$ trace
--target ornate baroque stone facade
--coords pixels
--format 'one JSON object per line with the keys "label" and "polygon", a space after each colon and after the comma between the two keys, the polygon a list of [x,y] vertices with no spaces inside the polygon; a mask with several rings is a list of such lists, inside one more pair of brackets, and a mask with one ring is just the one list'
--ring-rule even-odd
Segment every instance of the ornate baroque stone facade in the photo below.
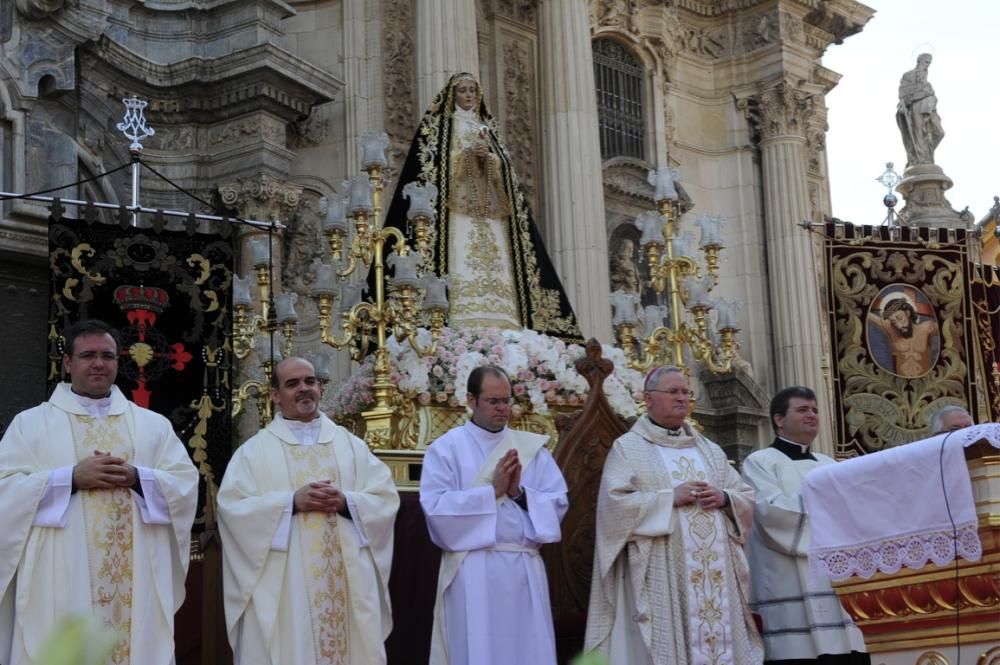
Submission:
{"label": "ornate baroque stone facade", "polygon": [[[468,42],[419,44],[420,1],[414,0],[327,0],[313,1],[238,0],[149,3],[120,0],[17,0],[0,5],[0,187],[28,192],[91,177],[127,161],[127,145],[113,127],[122,114],[121,99],[133,93],[149,101],[147,117],[158,133],[146,143],[145,160],[172,181],[243,216],[280,220],[288,226],[275,246],[285,287],[297,291],[306,346],[316,343],[315,309],[307,296],[311,280],[308,264],[324,252],[317,199],[343,191],[340,182],[355,170],[354,133],[383,128],[391,138],[389,178],[401,163],[420,117],[418,53],[468,47]],[[735,413],[731,394],[768,395],[787,380],[822,381],[820,363],[798,329],[774,330],[774,307],[791,317],[809,314],[794,304],[782,309],[785,287],[767,267],[766,238],[792,234],[784,225],[803,219],[822,220],[830,211],[825,152],[826,114],[824,98],[839,77],[822,67],[822,52],[860,30],[873,12],[854,0],[778,0],[476,0],[477,69],[541,226],[551,240],[554,226],[575,223],[544,213],[555,195],[553,175],[577,168],[574,153],[546,153],[544,128],[561,126],[559,89],[593,78],[592,62],[572,62],[543,78],[552,39],[616,39],[642,66],[643,156],[606,158],[590,186],[603,193],[603,232],[610,258],[627,238],[633,243],[641,272],[634,217],[652,207],[652,189],[645,180],[647,170],[666,164],[678,168],[688,216],[704,213],[726,215],[727,262],[722,265],[721,295],[743,299],[741,350],[752,369],[739,377],[740,390],[712,387],[698,406]],[[8,201],[0,225],[0,252],[44,266],[46,213],[36,205]],[[802,165],[790,176],[801,185],[792,198],[772,190],[767,177],[767,144],[793,145]],[[141,197],[145,205],[198,210],[203,206],[179,194],[170,184],[146,174]],[[126,179],[113,177],[63,191],[62,195],[121,201],[129,198]],[[563,26],[560,36],[544,26],[560,25],[552,8],[589,17],[589,29]],[[582,305],[610,317],[604,295]],[[787,347],[777,356],[770,339],[787,334]],[[815,270],[811,257],[801,255],[799,269]],[[760,420],[757,439],[767,440],[767,424]],[[564,249],[550,242],[549,253],[558,258]],[[580,153],[598,148],[579,144]]]}

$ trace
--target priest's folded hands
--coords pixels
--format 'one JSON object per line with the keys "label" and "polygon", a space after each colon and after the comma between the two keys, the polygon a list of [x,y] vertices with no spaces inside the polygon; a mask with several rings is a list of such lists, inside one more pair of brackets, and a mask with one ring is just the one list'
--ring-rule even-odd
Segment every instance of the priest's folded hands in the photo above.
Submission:
{"label": "priest's folded hands", "polygon": [[723,508],[727,502],[726,493],[704,481],[687,481],[673,488],[674,493],[673,506],[680,507],[687,505],[696,504],[703,510],[718,509]]}
{"label": "priest's folded hands", "polygon": [[293,504],[295,513],[315,512],[340,513],[346,506],[346,498],[343,493],[328,480],[311,482],[295,491]]}

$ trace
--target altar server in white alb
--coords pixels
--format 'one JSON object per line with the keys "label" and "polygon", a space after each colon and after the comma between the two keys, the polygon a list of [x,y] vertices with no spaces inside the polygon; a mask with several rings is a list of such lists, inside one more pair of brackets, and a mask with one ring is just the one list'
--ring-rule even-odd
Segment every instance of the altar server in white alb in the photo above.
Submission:
{"label": "altar server in white alb", "polygon": [[83,320],[66,329],[63,366],[71,382],[59,384],[47,402],[16,415],[0,443],[0,591],[0,661],[5,665],[35,664],[61,618],[92,614],[116,634],[112,663],[168,665],[174,661],[174,614],[183,602],[189,558],[190,534],[197,503],[198,474],[167,418],[129,402],[115,385],[120,351],[115,330],[101,321]]}
{"label": "altar server in white alb", "polygon": [[511,410],[511,384],[503,369],[491,366],[476,367],[469,376],[467,402],[472,411],[472,419],[433,442],[426,452],[421,478],[420,499],[432,540],[444,551],[439,572],[430,665],[505,665],[511,663],[555,665],[556,653],[546,572],[538,550],[541,544],[561,540],[560,524],[568,506],[566,484],[551,454],[543,447],[549,437],[507,428]]}
{"label": "altar server in white alb", "polygon": [[815,394],[811,389],[797,386],[784,389],[775,395],[770,404],[771,421],[777,435],[771,446],[753,453],[744,460],[743,477],[756,491],[756,502],[749,546],[749,559],[751,570],[751,605],[762,620],[766,662],[787,665],[818,663],[825,665],[869,665],[870,661],[861,632],[845,611],[827,579],[809,572],[807,556],[810,542],[810,521],[801,496],[802,480],[809,471],[819,466],[836,463],[832,458],[809,450],[819,431],[819,414]]}
{"label": "altar server in white alb", "polygon": [[387,586],[392,556],[394,519],[400,502],[388,468],[370,452],[365,442],[331,421],[320,410],[321,385],[310,362],[300,358],[288,358],[275,365],[270,394],[278,412],[269,425],[234,452],[217,495],[223,549],[223,578],[227,629],[237,665],[377,665],[386,663],[384,641],[391,629],[391,613]]}

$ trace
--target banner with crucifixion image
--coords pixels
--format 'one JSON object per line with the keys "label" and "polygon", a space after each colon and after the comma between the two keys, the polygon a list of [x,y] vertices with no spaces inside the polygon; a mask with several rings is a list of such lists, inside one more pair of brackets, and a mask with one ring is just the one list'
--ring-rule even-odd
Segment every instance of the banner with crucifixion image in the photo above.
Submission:
{"label": "banner with crucifixion image", "polygon": [[866,227],[843,224],[827,224],[824,235],[827,309],[834,361],[831,365],[837,435],[835,452],[838,458],[852,457],[929,437],[928,416],[939,408],[953,404],[967,408],[973,416],[990,417],[986,395],[977,390],[977,379],[985,373],[978,349],[978,331],[974,317],[972,286],[974,269],[968,243],[975,241],[963,230],[897,227]]}
{"label": "banner with crucifixion image", "polygon": [[81,318],[98,318],[118,329],[121,339],[117,384],[127,398],[167,417],[186,446],[201,476],[197,524],[212,526],[215,520],[208,497],[213,496],[231,452],[231,351],[230,347],[233,250],[228,235],[167,230],[160,218],[149,229],[130,226],[131,216],[122,216],[123,224],[110,224],[89,213],[82,220],[63,218],[57,201],[52,206],[49,227],[50,297],[48,390],[62,380],[63,330]]}

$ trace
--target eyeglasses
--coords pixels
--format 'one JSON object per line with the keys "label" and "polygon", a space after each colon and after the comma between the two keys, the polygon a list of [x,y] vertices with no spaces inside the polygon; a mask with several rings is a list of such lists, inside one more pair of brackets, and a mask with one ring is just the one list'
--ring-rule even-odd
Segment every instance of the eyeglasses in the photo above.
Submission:
{"label": "eyeglasses", "polygon": [[674,388],[665,390],[655,389],[648,389],[644,392],[656,392],[668,394],[674,396],[682,396],[690,398],[694,397],[694,392],[692,390],[681,388]]}

